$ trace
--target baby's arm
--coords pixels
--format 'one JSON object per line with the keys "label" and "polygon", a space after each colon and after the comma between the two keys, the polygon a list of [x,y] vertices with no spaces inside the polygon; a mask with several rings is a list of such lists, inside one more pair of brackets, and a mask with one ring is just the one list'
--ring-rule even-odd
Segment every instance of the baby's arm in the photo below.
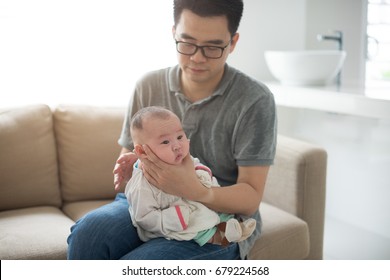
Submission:
{"label": "baby's arm", "polygon": [[161,209],[161,207],[157,202],[150,188],[145,186],[139,188],[134,192],[131,193],[131,202],[133,210],[133,218],[140,227],[147,231],[152,232],[160,236],[165,236],[171,232],[178,232],[187,228],[189,220],[190,210],[189,206],[183,204],[181,205],[174,205],[165,209]]}

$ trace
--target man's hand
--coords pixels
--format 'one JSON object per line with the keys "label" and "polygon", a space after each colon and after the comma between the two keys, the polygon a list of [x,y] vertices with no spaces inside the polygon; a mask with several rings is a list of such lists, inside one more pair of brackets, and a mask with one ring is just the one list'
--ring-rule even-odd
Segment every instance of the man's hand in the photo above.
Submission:
{"label": "man's hand", "polygon": [[208,194],[209,189],[205,188],[200,182],[196,175],[193,162],[189,153],[186,157],[185,157],[180,165],[173,165],[166,163],[158,158],[147,145],[143,146],[146,156],[141,158],[143,165],[143,171],[144,175],[149,182],[158,188],[167,193],[192,200],[197,200]]}
{"label": "man's hand", "polygon": [[115,191],[119,192],[122,188],[130,179],[132,175],[132,173],[133,165],[138,158],[137,157],[133,152],[128,152],[120,155],[116,162],[113,172],[114,176],[114,183]]}

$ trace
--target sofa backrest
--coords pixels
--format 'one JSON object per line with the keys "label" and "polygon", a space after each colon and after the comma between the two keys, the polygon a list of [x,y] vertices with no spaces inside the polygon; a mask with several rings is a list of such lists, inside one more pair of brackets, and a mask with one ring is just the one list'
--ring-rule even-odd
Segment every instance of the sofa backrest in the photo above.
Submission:
{"label": "sofa backrest", "polygon": [[53,122],[51,109],[45,105],[35,105],[11,110],[1,109],[0,114],[0,211],[7,210],[45,205],[60,207],[61,201],[58,177],[57,155],[53,130]]}
{"label": "sofa backrest", "polygon": [[61,105],[54,110],[54,125],[57,144],[60,175],[60,180],[62,196],[65,202],[71,202],[83,200],[110,199],[115,196],[112,171],[114,167],[115,162],[119,155],[121,148],[117,142],[119,137],[125,113],[125,108],[107,108],[87,106]]}

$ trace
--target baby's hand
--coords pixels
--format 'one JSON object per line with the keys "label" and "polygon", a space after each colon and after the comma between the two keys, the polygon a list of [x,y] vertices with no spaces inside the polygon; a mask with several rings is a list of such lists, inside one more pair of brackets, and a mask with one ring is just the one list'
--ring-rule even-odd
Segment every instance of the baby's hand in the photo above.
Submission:
{"label": "baby's hand", "polygon": [[122,187],[123,183],[127,183],[130,179],[131,178],[133,165],[137,159],[137,157],[133,152],[129,152],[127,153],[121,154],[116,162],[113,172],[114,176],[114,187],[116,191],[120,191],[121,187]]}
{"label": "baby's hand", "polygon": [[213,183],[212,178],[208,172],[204,170],[200,169],[199,169],[195,171],[200,181],[205,187],[210,188],[212,187]]}

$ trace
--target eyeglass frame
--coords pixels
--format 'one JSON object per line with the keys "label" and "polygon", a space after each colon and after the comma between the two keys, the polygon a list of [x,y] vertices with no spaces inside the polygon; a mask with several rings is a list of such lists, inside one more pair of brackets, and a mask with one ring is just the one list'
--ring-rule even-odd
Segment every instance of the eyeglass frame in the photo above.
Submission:
{"label": "eyeglass frame", "polygon": [[[176,47],[177,52],[183,55],[191,56],[197,53],[198,49],[200,49],[202,53],[203,56],[210,59],[218,59],[222,57],[225,50],[231,43],[233,39],[232,37],[226,45],[222,47],[213,45],[206,45],[200,46],[193,43],[186,42],[182,41],[179,41],[175,39]],[[183,53],[178,50],[178,44],[181,43],[182,43],[193,46],[195,47],[195,51],[193,53],[189,54]],[[218,57],[210,57],[205,54],[204,48],[208,48],[207,47],[217,48],[221,50],[221,55]]]}

